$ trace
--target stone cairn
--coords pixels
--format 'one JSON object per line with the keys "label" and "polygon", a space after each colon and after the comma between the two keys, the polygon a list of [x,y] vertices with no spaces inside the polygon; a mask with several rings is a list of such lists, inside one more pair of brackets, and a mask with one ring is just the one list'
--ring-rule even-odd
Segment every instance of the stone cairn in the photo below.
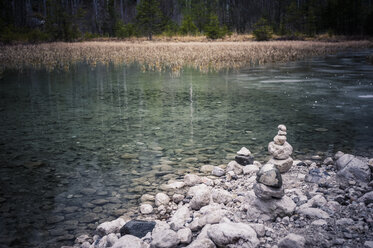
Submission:
{"label": "stone cairn", "polygon": [[286,141],[286,127],[283,125],[278,125],[278,134],[274,137],[274,141],[270,142],[268,146],[268,150],[271,154],[272,158],[258,171],[256,180],[257,180],[253,187],[256,196],[263,200],[268,200],[274,198],[281,199],[284,195],[284,189],[282,183],[282,178],[281,174],[286,172],[292,167],[293,160],[290,156],[293,150],[292,146]]}

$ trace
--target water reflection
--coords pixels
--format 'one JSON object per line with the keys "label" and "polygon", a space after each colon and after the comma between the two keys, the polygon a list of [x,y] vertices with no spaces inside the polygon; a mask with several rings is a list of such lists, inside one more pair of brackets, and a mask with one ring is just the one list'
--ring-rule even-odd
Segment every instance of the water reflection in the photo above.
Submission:
{"label": "water reflection", "polygon": [[94,229],[99,221],[112,219],[123,214],[130,214],[130,207],[137,206],[139,195],[156,191],[161,184],[171,179],[181,178],[186,172],[196,171],[204,164],[219,164],[228,162],[231,155],[242,146],[248,146],[257,158],[263,160],[267,158],[266,146],[276,132],[277,123],[285,123],[289,128],[288,139],[295,149],[295,157],[300,157],[320,151],[330,155],[337,150],[362,154],[372,154],[373,140],[373,103],[370,97],[373,93],[373,67],[365,62],[366,51],[280,65],[258,67],[234,73],[217,73],[203,74],[187,69],[178,77],[151,72],[142,74],[136,67],[98,66],[93,69],[83,65],[78,65],[68,72],[26,71],[22,73],[5,73],[0,83],[0,108],[1,114],[0,131],[0,205],[0,245],[19,246],[58,247],[65,243],[70,245],[75,235]]}

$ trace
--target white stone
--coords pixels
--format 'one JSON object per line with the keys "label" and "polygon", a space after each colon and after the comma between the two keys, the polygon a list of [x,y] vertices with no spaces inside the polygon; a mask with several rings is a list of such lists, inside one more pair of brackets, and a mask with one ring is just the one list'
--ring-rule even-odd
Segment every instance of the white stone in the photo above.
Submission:
{"label": "white stone", "polygon": [[309,207],[311,208],[302,208],[297,211],[300,214],[313,218],[325,219],[329,218],[329,214],[322,210],[317,208],[313,208]]}
{"label": "white stone", "polygon": [[336,225],[345,226],[349,226],[354,224],[354,221],[350,218],[340,218],[342,219],[338,219],[336,222]]}
{"label": "white stone", "polygon": [[192,233],[191,229],[187,228],[184,228],[177,231],[177,233],[178,237],[180,241],[180,243],[185,244],[189,244],[192,240]]}
{"label": "white stone", "polygon": [[107,247],[112,247],[118,240],[118,238],[116,234],[112,233],[108,235],[107,236]]}
{"label": "white stone", "polygon": [[306,241],[304,237],[293,233],[291,233],[279,241],[278,247],[281,248],[301,248],[305,247],[305,245]]}
{"label": "white stone", "polygon": [[188,186],[193,186],[201,183],[202,182],[201,177],[197,176],[199,175],[191,174],[186,174],[184,177],[184,183]]}
{"label": "white stone", "polygon": [[217,166],[214,166],[213,170],[212,171],[212,175],[219,177],[223,176],[225,174],[225,170]]}
{"label": "white stone", "polygon": [[239,243],[244,247],[255,247],[259,245],[259,241],[256,233],[254,229],[250,225],[242,223],[235,223],[229,222],[231,223],[224,223],[212,225],[207,232],[210,239],[219,247],[226,247],[229,245],[233,245]]}
{"label": "white stone", "polygon": [[243,147],[236,153],[239,155],[247,156],[251,156],[251,154],[250,150],[245,147]]}
{"label": "white stone", "polygon": [[188,207],[184,205],[177,210],[171,218],[170,221],[170,226],[172,230],[177,231],[183,228],[186,222],[190,217],[190,212]]}
{"label": "white stone", "polygon": [[259,171],[259,167],[253,164],[254,165],[247,165],[243,167],[243,173],[244,175],[248,175],[250,176],[255,174]]}
{"label": "white stone", "polygon": [[113,246],[111,247],[114,248],[142,248],[146,247],[145,243],[140,239],[132,235],[124,235],[124,236],[117,240]]}
{"label": "white stone", "polygon": [[213,201],[216,203],[219,203],[226,204],[232,201],[233,199],[232,194],[227,191],[223,189],[213,189],[211,193]]}
{"label": "white stone", "polygon": [[250,226],[254,229],[257,234],[257,236],[261,237],[265,236],[265,231],[266,233],[265,226],[263,224],[253,223],[249,223]]}
{"label": "white stone", "polygon": [[155,199],[156,198],[152,195],[148,194],[144,194],[143,196],[142,194],[141,201],[142,202],[153,202]]}
{"label": "white stone", "polygon": [[184,197],[185,199],[184,195],[180,194],[174,194],[172,197],[173,201],[177,204],[182,201],[183,201]]}
{"label": "white stone", "polygon": [[102,236],[112,233],[116,233],[119,232],[120,229],[125,223],[124,219],[120,218],[117,219],[109,222],[105,222],[99,225],[96,229],[101,235]]}
{"label": "white stone", "polygon": [[373,248],[373,241],[365,241],[364,244],[364,248]]}
{"label": "white stone", "polygon": [[184,182],[180,182],[176,181],[171,183],[170,183],[166,185],[165,184],[165,188],[164,186],[165,190],[174,190],[183,188],[185,185],[185,183]]}
{"label": "white stone", "polygon": [[327,224],[327,222],[326,221],[322,219],[319,219],[314,221],[310,224],[312,225],[317,226],[326,226]]}
{"label": "white stone", "polygon": [[[207,205],[210,203],[211,193],[210,195],[210,190],[207,186],[205,187],[200,187],[198,188],[200,189],[195,192],[193,197],[190,202],[190,207],[194,210],[198,210],[202,207]],[[200,184],[203,185],[205,184]],[[195,185],[194,187],[196,187]]]}
{"label": "white stone", "polygon": [[97,245],[97,248],[106,248],[107,246],[107,236],[103,236],[99,241]]}
{"label": "white stone", "polygon": [[164,193],[158,193],[157,195],[156,193],[155,200],[155,204],[156,206],[167,205],[170,201],[170,200],[169,196]]}
{"label": "white stone", "polygon": [[190,245],[186,246],[186,248],[216,248],[216,246],[210,239],[206,238],[204,239],[197,239],[193,241]]}
{"label": "white stone", "polygon": [[141,204],[140,207],[140,212],[143,214],[151,214],[153,211],[153,207],[149,204]]}
{"label": "white stone", "polygon": [[170,229],[156,228],[155,228],[152,233],[152,238],[151,247],[158,248],[169,248],[176,247],[180,242],[180,241],[176,232]]}

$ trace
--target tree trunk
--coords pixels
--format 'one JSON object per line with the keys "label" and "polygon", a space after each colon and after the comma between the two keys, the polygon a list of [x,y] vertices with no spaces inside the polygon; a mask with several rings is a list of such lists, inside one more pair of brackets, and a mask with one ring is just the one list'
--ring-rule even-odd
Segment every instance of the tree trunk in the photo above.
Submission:
{"label": "tree trunk", "polygon": [[120,9],[121,19],[124,23],[124,19],[123,4],[123,0],[120,0]]}

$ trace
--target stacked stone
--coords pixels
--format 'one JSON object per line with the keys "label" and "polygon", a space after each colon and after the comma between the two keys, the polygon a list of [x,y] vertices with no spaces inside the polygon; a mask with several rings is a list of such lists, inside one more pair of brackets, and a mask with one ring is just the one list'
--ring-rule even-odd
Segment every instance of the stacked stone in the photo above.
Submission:
{"label": "stacked stone", "polygon": [[292,154],[293,149],[291,145],[287,142],[286,133],[287,130],[285,125],[279,125],[278,128],[278,134],[274,137],[273,141],[269,143],[268,148],[269,153],[273,156],[271,160],[268,161],[269,164],[271,164],[275,165],[278,170],[282,173],[289,171],[293,163],[293,159],[289,156]]}
{"label": "stacked stone", "polygon": [[251,154],[251,153],[247,148],[243,147],[237,152],[237,156],[235,156],[235,161],[239,164],[243,166],[250,165],[248,164],[253,164],[254,160],[254,158]]}
{"label": "stacked stone", "polygon": [[269,143],[268,150],[273,157],[258,171],[256,180],[257,180],[253,187],[256,196],[263,200],[268,200],[274,198],[281,199],[284,195],[284,189],[282,183],[282,178],[281,174],[286,172],[292,167],[293,160],[290,156],[292,153],[293,148],[290,144],[286,142],[286,127],[283,125],[278,125],[278,134],[274,137],[274,141]]}
{"label": "stacked stone", "polygon": [[281,175],[279,171],[276,167],[275,165],[267,163],[258,171],[256,180],[258,181],[253,185],[254,192],[257,197],[263,200],[268,200],[273,198],[277,198],[279,199],[283,197],[284,195],[284,189],[282,183],[282,179]]}

